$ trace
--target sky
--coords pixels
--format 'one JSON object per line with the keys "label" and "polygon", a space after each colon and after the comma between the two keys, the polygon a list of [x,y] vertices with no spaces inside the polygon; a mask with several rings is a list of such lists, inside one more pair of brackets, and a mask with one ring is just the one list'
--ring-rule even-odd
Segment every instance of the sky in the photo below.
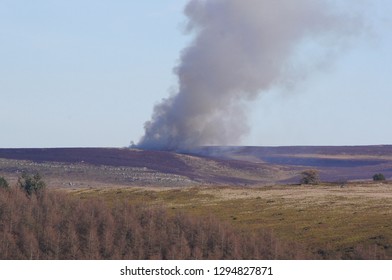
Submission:
{"label": "sky", "polygon": [[[150,119],[154,106],[169,95],[177,85],[177,79],[172,69],[178,65],[181,52],[191,40],[193,36],[184,34],[186,19],[182,12],[187,0],[146,1],[70,0],[0,0],[0,148],[33,147],[126,147],[132,141],[137,142],[143,135],[145,122]],[[392,144],[392,130],[389,123],[392,118],[392,82],[390,76],[392,68],[392,2],[387,0],[363,1],[340,1],[343,10],[345,5],[363,15],[365,26],[360,36],[350,43],[338,56],[295,84],[270,89],[248,104],[248,124],[251,130],[242,140],[241,145],[273,146],[292,145],[369,145]],[[306,58],[307,51],[305,46],[299,53]]]}

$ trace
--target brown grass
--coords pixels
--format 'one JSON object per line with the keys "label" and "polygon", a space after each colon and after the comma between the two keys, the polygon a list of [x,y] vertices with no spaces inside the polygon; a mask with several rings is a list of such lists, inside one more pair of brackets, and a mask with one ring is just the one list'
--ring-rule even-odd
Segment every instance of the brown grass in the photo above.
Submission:
{"label": "brown grass", "polygon": [[[287,252],[281,245],[270,232],[259,234],[242,233],[227,223],[219,220],[210,214],[202,217],[194,216],[178,211],[169,214],[163,207],[150,205],[143,203],[131,203],[121,198],[122,192],[116,191],[117,199],[113,198],[109,199],[109,204],[101,198],[94,197],[97,191],[90,191],[90,198],[79,193],[77,198],[60,191],[46,191],[38,195],[27,196],[21,189],[15,187],[8,191],[0,188],[0,259],[164,259],[250,259],[299,258],[301,250]],[[186,194],[179,199],[190,199]],[[179,198],[177,192],[172,198]],[[156,199],[152,195],[149,199]]]}
{"label": "brown grass", "polygon": [[[257,235],[269,232],[278,241],[278,245],[283,248],[289,243],[296,244],[307,251],[306,255],[298,258],[355,259],[392,259],[392,224],[390,217],[392,210],[392,185],[388,183],[349,183],[342,188],[339,184],[323,184],[315,186],[305,186],[293,185],[252,188],[214,187],[202,187],[166,189],[142,188],[120,189],[80,190],[73,193],[77,197],[100,197],[108,201],[113,201],[117,198],[127,201],[142,201],[148,205],[162,205],[169,209],[169,213],[180,210],[196,217],[204,217],[212,213],[221,221],[227,222],[240,231]],[[282,258],[291,258],[283,253]]]}

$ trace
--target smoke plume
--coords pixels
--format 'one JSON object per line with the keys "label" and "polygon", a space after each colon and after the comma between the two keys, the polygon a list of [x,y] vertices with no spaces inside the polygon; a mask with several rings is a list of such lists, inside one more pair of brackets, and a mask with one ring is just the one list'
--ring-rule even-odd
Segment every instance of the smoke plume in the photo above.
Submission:
{"label": "smoke plume", "polygon": [[[172,150],[185,149],[203,145],[221,145],[238,143],[248,130],[246,119],[246,103],[274,86],[279,86],[305,76],[310,68],[326,58],[325,56],[339,49],[356,34],[360,23],[359,19],[340,10],[327,0],[191,0],[185,8],[185,13],[188,19],[186,30],[195,36],[192,43],[182,51],[179,64],[174,70],[178,78],[178,89],[176,93],[156,105],[151,120],[145,123],[145,134],[137,144],[139,148]],[[307,44],[316,46],[322,50],[319,57],[306,60],[303,68],[294,65],[299,48]]]}

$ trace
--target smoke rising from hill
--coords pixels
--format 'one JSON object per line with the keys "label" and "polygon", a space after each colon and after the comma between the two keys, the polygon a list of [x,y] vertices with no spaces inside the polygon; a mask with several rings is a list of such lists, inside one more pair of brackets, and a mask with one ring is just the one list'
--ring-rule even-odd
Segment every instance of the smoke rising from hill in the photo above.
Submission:
{"label": "smoke rising from hill", "polygon": [[[191,0],[185,8],[185,13],[188,18],[186,31],[194,34],[194,40],[181,54],[180,63],[174,70],[178,78],[178,91],[155,106],[151,120],[145,123],[145,134],[137,144],[139,148],[150,149],[177,150],[203,145],[216,145],[237,144],[248,131],[245,104],[273,86],[285,85],[288,81],[295,84],[296,79],[305,77],[310,70],[323,60],[328,60],[326,56],[340,50],[361,28],[361,19],[339,10],[329,0],[240,0]],[[310,43],[317,45],[317,49],[322,50],[315,61],[306,60],[303,68],[293,65],[300,46]]]}

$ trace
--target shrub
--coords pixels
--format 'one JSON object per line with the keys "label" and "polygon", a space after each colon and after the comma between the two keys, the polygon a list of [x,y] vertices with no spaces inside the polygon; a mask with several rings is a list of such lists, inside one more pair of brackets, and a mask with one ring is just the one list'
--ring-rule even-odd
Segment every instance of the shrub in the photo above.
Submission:
{"label": "shrub", "polygon": [[378,174],[374,174],[373,177],[373,181],[384,181],[385,179],[384,175],[381,173],[376,173]]}
{"label": "shrub", "polygon": [[29,195],[31,195],[34,193],[36,194],[40,192],[45,188],[45,184],[41,177],[39,173],[32,175],[25,173],[23,173],[21,177],[20,177],[18,181],[18,185]]}
{"label": "shrub", "polygon": [[320,184],[319,171],[314,169],[309,169],[311,170],[305,170],[302,172],[301,173],[301,177],[302,175],[300,182],[302,184]]}
{"label": "shrub", "polygon": [[7,189],[9,188],[9,185],[6,179],[0,176],[0,188]]}

